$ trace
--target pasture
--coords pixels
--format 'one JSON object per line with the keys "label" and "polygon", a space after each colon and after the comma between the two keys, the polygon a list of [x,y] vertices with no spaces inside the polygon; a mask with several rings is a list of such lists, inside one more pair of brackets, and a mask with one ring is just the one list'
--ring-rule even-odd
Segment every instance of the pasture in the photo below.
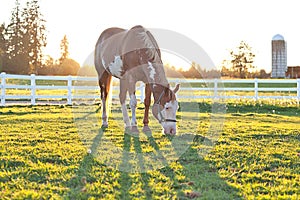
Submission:
{"label": "pasture", "polygon": [[[161,128],[151,119],[152,134],[141,133],[137,135],[125,134],[122,128],[122,118],[119,104],[113,104],[111,110],[110,127],[104,131],[100,127],[100,112],[97,105],[57,106],[53,105],[35,106],[14,106],[0,107],[0,199],[189,199],[193,198],[202,199],[300,199],[300,110],[296,104],[288,102],[279,102],[269,103],[261,102],[255,103],[238,100],[214,107],[213,103],[203,102],[181,102],[181,109],[177,116],[179,121],[178,127],[179,135],[172,137],[166,136],[161,133]],[[137,111],[137,118],[141,124],[143,105],[139,103]],[[214,129],[217,125],[217,135],[212,135],[210,130]],[[223,108],[226,112],[217,112]],[[212,114],[212,109],[217,110]]]}

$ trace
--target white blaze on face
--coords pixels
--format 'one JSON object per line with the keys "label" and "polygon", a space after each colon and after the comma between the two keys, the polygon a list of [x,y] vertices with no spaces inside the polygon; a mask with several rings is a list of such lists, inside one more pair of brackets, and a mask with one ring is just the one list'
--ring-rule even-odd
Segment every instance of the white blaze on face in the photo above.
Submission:
{"label": "white blaze on face", "polygon": [[176,112],[178,108],[178,103],[175,99],[175,101],[167,102],[164,107],[163,112],[165,118],[168,119],[176,119]]}
{"label": "white blaze on face", "polygon": [[115,57],[114,61],[109,64],[108,69],[112,75],[116,76],[117,77],[121,77],[122,70],[123,64],[122,60],[120,56],[115,56]]}
{"label": "white blaze on face", "polygon": [[[178,109],[178,102],[175,100],[166,103],[164,108],[162,112],[162,116],[163,115],[165,119],[169,119],[176,120],[176,112]],[[162,122],[162,125],[166,134],[175,134],[176,132],[176,122]]]}
{"label": "white blaze on face", "polygon": [[155,69],[152,64],[151,62],[148,62],[149,76],[154,82],[154,77],[156,73]]}

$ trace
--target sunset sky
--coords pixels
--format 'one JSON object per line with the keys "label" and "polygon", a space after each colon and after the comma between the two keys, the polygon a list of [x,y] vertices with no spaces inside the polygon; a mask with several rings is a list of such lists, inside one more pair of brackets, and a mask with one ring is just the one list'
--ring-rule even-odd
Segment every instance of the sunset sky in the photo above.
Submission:
{"label": "sunset sky", "polygon": [[[182,34],[194,41],[203,48],[217,66],[229,55],[228,50],[236,47],[241,40],[245,40],[249,45],[253,47],[253,51],[257,55],[255,64],[260,68],[271,71],[271,39],[276,34],[282,34],[287,42],[288,61],[288,65],[300,65],[300,31],[298,21],[299,17],[298,5],[296,0],[279,1],[279,0],[270,1],[254,0],[225,0],[175,1],[161,0],[141,1],[137,0],[123,1],[109,0],[105,1],[93,0],[78,1],[70,0],[42,0],[40,4],[45,19],[48,32],[48,45],[45,52],[55,58],[59,57],[59,45],[61,40],[66,33],[69,40],[70,56],[82,65],[88,56],[93,50],[96,42],[101,32],[108,27],[116,26],[126,28],[139,24],[149,28],[159,28],[171,30]],[[0,22],[8,22],[15,2],[14,0],[1,0],[0,5]],[[175,65],[184,65],[166,58],[165,61]],[[26,1],[20,0],[21,3]]]}

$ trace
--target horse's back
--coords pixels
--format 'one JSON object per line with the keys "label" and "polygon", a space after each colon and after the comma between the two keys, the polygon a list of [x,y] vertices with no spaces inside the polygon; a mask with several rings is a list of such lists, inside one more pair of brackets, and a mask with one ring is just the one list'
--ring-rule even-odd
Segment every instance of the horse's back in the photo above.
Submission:
{"label": "horse's back", "polygon": [[[163,68],[161,59],[161,55],[160,50],[156,41],[151,33],[146,29],[143,26],[137,25],[128,30],[120,28],[109,28],[102,32],[96,44],[95,53],[95,66],[99,76],[101,76],[105,71],[112,75],[116,77],[121,78],[129,71],[133,69],[139,69],[140,72],[137,78],[144,81],[146,76],[143,71],[149,72],[148,68],[149,62],[153,63],[154,68],[159,68],[155,70],[157,73],[160,71],[164,74]],[[157,64],[162,66],[155,66]]]}
{"label": "horse's back", "polygon": [[103,31],[100,36],[96,44],[96,46],[100,44],[99,43],[103,42],[103,41],[108,39],[109,38],[114,35],[125,31],[126,30],[121,28],[115,27],[111,27],[113,28],[109,28]]}
{"label": "horse's back", "polygon": [[[106,43],[111,43],[112,41],[117,42],[116,39],[115,39],[118,35],[125,31],[125,29],[114,27],[113,28],[109,28],[103,31],[99,37],[95,47],[95,56],[94,60],[95,64],[95,67],[99,75],[103,73],[103,70],[105,70],[104,62],[103,58],[106,57],[112,57],[112,55],[117,53],[112,51],[118,51],[115,49],[115,45],[108,44]],[[108,53],[111,54],[111,56],[103,55]],[[110,37],[115,36],[115,38]],[[107,49],[109,48],[114,48],[112,49]],[[114,58],[110,58],[110,60],[112,59]]]}

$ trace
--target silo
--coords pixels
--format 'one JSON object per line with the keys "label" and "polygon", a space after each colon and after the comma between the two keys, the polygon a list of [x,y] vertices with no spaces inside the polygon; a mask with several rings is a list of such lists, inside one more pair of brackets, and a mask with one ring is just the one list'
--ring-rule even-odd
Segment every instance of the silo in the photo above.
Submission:
{"label": "silo", "polygon": [[272,68],[271,77],[274,78],[284,78],[286,77],[287,63],[287,47],[286,42],[283,37],[282,35],[278,34],[272,38]]}

